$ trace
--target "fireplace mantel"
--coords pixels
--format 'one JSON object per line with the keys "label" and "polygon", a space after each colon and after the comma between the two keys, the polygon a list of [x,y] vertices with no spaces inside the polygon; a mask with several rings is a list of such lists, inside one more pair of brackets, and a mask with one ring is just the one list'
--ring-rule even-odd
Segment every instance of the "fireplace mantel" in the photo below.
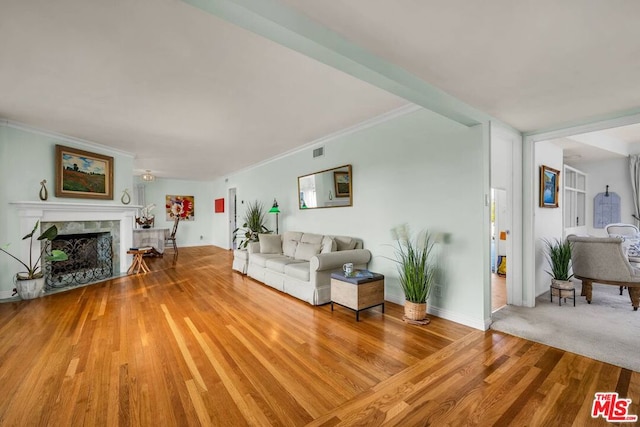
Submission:
{"label": "fireplace mantel", "polygon": [[[120,238],[119,253],[119,272],[126,272],[131,260],[131,256],[127,254],[127,250],[131,247],[136,213],[143,206],[116,204],[33,201],[16,201],[9,204],[15,207],[19,217],[21,236],[26,235],[31,232],[36,221],[45,222],[101,221],[119,221],[120,227]],[[29,257],[29,240],[22,242],[21,253],[23,257]],[[36,257],[40,254],[38,245],[34,245],[32,255]]]}
{"label": "fireplace mantel", "polygon": [[143,206],[138,205],[106,204],[92,203],[80,203],[58,202],[36,201],[17,201],[9,203],[15,206],[19,210],[29,210],[66,211],[94,211],[117,212],[126,212],[130,211],[134,213]]}

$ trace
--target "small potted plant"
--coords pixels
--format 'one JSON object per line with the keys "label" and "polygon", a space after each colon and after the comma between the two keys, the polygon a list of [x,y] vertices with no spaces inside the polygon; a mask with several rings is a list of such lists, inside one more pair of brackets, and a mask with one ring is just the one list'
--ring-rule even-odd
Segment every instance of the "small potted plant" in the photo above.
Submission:
{"label": "small potted plant", "polygon": [[[38,258],[33,262],[32,255],[33,237],[39,225],[39,221],[37,221],[33,229],[30,233],[23,237],[23,240],[29,239],[29,263],[24,262],[10,253],[4,248],[0,248],[0,251],[5,253],[20,263],[26,270],[17,273],[16,278],[16,287],[14,291],[23,299],[33,299],[41,296],[44,291],[44,276],[41,267],[41,263],[42,259],[53,262],[58,261],[64,261],[68,259],[67,254],[60,250],[52,250],[50,255],[44,255],[48,245],[42,245]],[[36,239],[40,241],[45,240],[49,242],[56,238],[58,232],[57,227],[53,224]]]}
{"label": "small potted plant", "polygon": [[551,270],[546,272],[551,276],[554,287],[552,289],[553,295],[561,297],[571,296],[569,292],[564,292],[563,289],[569,290],[573,289],[573,284],[570,280],[574,275],[570,274],[571,268],[571,256],[572,252],[571,243],[566,239],[562,241],[558,239],[551,240],[543,239],[546,249],[546,256]]}
{"label": "small potted plant", "polygon": [[397,263],[400,283],[405,296],[405,320],[422,322],[426,319],[427,301],[435,283],[436,264],[433,251],[434,243],[428,232],[420,232],[413,241],[407,225],[403,225],[393,229],[392,234],[397,242],[396,253],[396,259],[391,259]]}
{"label": "small potted plant", "polygon": [[[265,210],[263,204],[257,201],[247,203],[247,208],[244,217],[244,222],[242,228],[244,228],[243,233],[244,238],[240,239],[239,248],[244,250],[250,242],[258,242],[258,233],[264,233],[268,234],[272,232],[264,225],[265,221]],[[241,227],[234,229],[234,241],[238,236],[238,232],[241,231]]]}

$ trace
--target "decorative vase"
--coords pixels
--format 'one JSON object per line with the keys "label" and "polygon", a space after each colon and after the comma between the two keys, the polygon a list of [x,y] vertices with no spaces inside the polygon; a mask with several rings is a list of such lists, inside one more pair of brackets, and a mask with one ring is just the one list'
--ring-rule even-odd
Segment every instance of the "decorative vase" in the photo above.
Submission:
{"label": "decorative vase", "polygon": [[414,303],[409,301],[405,301],[404,310],[406,319],[414,321],[423,321],[426,317],[427,303]]}
{"label": "decorative vase", "polygon": [[15,286],[16,284],[16,290],[21,299],[25,300],[39,298],[44,294],[44,289],[45,281],[44,277],[36,279],[21,279],[18,277],[16,277]]}
{"label": "decorative vase", "polygon": [[143,229],[147,229],[151,228],[151,225],[149,224],[146,224],[142,225],[142,227]]}

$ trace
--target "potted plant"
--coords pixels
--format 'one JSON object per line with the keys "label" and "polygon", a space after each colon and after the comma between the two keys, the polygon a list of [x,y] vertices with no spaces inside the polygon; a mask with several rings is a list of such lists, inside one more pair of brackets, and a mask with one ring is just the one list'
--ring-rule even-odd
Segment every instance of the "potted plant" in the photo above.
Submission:
{"label": "potted plant", "polygon": [[[52,250],[50,255],[44,255],[48,245],[42,245],[39,256],[34,262],[32,256],[33,237],[39,225],[39,221],[37,221],[33,229],[30,233],[23,237],[23,240],[29,239],[29,259],[28,263],[24,262],[10,253],[4,248],[0,248],[0,251],[5,253],[20,263],[26,270],[17,273],[15,278],[16,280],[16,287],[14,291],[23,299],[31,299],[41,296],[44,290],[44,278],[41,266],[41,262],[43,258],[48,261],[63,261],[68,259],[67,254],[60,250]],[[57,227],[53,225],[43,232],[37,239],[40,241],[45,240],[49,242],[56,238],[58,232]]]}
{"label": "potted plant", "polygon": [[[552,289],[553,295],[557,295],[560,297],[565,297],[563,289],[573,289],[573,284],[570,280],[573,274],[570,274],[571,268],[571,254],[572,252],[571,243],[566,239],[562,241],[558,239],[550,240],[544,238],[544,243],[546,247],[546,256],[551,270],[546,272],[552,277],[552,283],[554,286]],[[566,292],[566,296],[570,296],[570,292]]]}
{"label": "potted plant", "polygon": [[423,322],[426,318],[427,302],[435,282],[436,265],[433,251],[434,243],[428,232],[420,232],[413,241],[407,225],[403,225],[393,229],[392,232],[397,243],[396,252],[396,259],[391,259],[397,263],[400,283],[405,296],[405,320]]}
{"label": "potted plant", "polygon": [[[247,208],[244,217],[244,222],[242,226],[243,230],[243,237],[240,241],[239,246],[240,249],[245,249],[249,243],[258,241],[258,233],[269,233],[273,232],[265,227],[265,214],[266,212],[262,203],[255,201],[247,203]],[[239,227],[234,230],[234,241],[238,236],[238,232],[242,229]]]}

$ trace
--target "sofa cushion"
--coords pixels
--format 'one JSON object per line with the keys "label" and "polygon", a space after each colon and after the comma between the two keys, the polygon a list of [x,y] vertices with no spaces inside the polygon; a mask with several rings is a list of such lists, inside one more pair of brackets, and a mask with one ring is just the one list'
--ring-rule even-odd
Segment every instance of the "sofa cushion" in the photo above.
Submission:
{"label": "sofa cushion", "polygon": [[337,236],[333,238],[336,242],[338,251],[348,250],[352,250],[355,249],[357,243],[356,240],[350,237],[341,236]]}
{"label": "sofa cushion", "polygon": [[260,249],[260,253],[267,254],[282,254],[282,243],[281,236],[276,234],[275,235],[269,234],[259,234]]}
{"label": "sofa cushion", "polygon": [[321,249],[321,253],[326,253],[335,252],[337,249],[337,245],[334,239],[328,236],[324,236],[322,240]]}
{"label": "sofa cushion", "polygon": [[288,231],[283,233],[283,241],[289,240],[293,240],[298,242],[300,241],[303,234],[302,232],[296,232]]}
{"label": "sofa cushion", "polygon": [[285,266],[284,271],[285,274],[290,277],[307,282],[310,281],[310,262],[301,262],[299,263],[289,264]]}
{"label": "sofa cushion", "polygon": [[317,234],[308,233],[304,233],[299,241],[305,243],[321,244],[322,241],[324,236]]}
{"label": "sofa cushion", "polygon": [[290,264],[301,263],[305,261],[300,260],[296,260],[291,258],[285,257],[279,257],[267,260],[265,265],[267,269],[281,273],[285,273],[285,267]]}
{"label": "sofa cushion", "polygon": [[298,243],[298,241],[292,240],[284,240],[282,244],[283,248],[283,253],[288,257],[294,258]]}
{"label": "sofa cushion", "polygon": [[255,254],[251,254],[249,261],[250,264],[254,264],[260,267],[266,267],[266,262],[269,260],[276,258],[286,258],[284,255],[280,254],[271,254],[253,253]]}
{"label": "sofa cushion", "polygon": [[300,242],[297,246],[295,253],[295,259],[308,261],[314,256],[320,253],[321,246],[320,243],[310,243]]}

